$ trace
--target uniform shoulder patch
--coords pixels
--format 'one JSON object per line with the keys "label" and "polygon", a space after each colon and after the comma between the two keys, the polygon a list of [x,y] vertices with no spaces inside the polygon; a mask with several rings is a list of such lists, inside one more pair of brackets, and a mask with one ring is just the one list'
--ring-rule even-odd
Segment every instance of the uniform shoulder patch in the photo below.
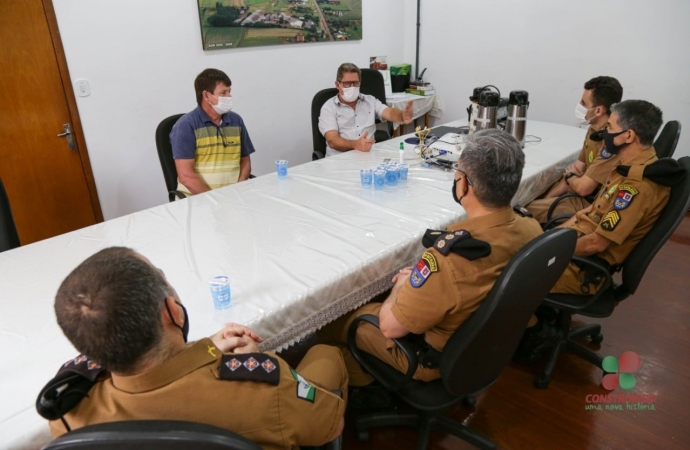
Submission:
{"label": "uniform shoulder patch", "polygon": [[517,205],[513,207],[514,212],[519,215],[523,217],[533,217],[533,215],[529,210],[522,206]]}
{"label": "uniform shoulder patch", "polygon": [[443,256],[447,256],[451,250],[454,244],[462,240],[470,238],[471,234],[465,230],[457,230],[459,231],[451,232],[447,231],[438,236],[435,241],[433,247],[440,252]]}
{"label": "uniform shoulder patch", "polygon": [[57,374],[59,375],[65,372],[71,372],[79,374],[93,382],[104,369],[95,362],[90,360],[85,355],[81,355],[73,359],[69,360],[62,365]]}
{"label": "uniform shoulder patch", "polygon": [[613,231],[617,226],[620,223],[621,219],[620,215],[616,209],[615,209],[608,212],[602,219],[600,225],[603,230],[609,231]]}
{"label": "uniform shoulder patch", "polygon": [[613,205],[616,210],[624,210],[629,206],[633,199],[639,192],[635,187],[628,184],[621,184],[618,188],[618,193],[614,201]]}
{"label": "uniform shoulder patch", "polygon": [[316,394],[316,388],[308,382],[293,369],[291,367],[290,371],[292,376],[297,383],[296,392],[296,397],[312,403],[314,402]]}
{"label": "uniform shoulder patch", "polygon": [[613,154],[607,151],[607,148],[605,144],[604,144],[601,149],[600,154],[603,159],[609,159],[614,156],[613,155]]}
{"label": "uniform shoulder patch", "polygon": [[220,379],[231,381],[251,381],[267,383],[275,386],[279,384],[280,378],[280,366],[277,359],[269,355],[262,353],[250,353],[248,354],[233,354],[223,355],[218,370]]}
{"label": "uniform shoulder patch", "polygon": [[422,239],[422,244],[425,248],[429,248],[433,246],[437,238],[442,234],[447,233],[446,231],[438,230],[427,229]]}
{"label": "uniform shoulder patch", "polygon": [[412,270],[410,277],[410,282],[413,287],[417,288],[423,285],[427,279],[431,276],[431,274],[438,271],[438,263],[434,255],[429,252],[425,252]]}

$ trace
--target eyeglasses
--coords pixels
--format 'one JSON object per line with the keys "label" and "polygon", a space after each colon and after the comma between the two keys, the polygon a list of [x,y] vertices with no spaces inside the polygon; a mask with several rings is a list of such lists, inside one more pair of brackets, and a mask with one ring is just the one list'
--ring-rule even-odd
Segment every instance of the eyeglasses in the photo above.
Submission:
{"label": "eyeglasses", "polygon": [[217,127],[217,137],[220,136],[224,148],[228,147],[229,143],[228,145],[227,139],[224,132],[222,127]]}
{"label": "eyeglasses", "polygon": [[473,184],[470,180],[466,173],[458,167],[458,163],[454,163],[452,166],[453,170],[457,171],[458,172],[463,176],[465,177],[469,186],[473,186]]}
{"label": "eyeglasses", "polygon": [[359,81],[355,81],[347,82],[339,81],[339,82],[344,88],[357,87],[361,87],[361,82]]}

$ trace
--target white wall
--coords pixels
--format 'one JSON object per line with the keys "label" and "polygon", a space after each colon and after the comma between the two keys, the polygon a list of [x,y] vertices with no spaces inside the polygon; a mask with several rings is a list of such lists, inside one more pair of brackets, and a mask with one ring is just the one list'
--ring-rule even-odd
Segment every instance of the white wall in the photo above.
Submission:
{"label": "white wall", "polygon": [[[624,99],[638,98],[650,101],[662,109],[665,120],[678,120],[685,126],[675,156],[690,155],[690,0],[488,0],[480,1],[458,0],[422,0],[421,21],[420,68],[429,67],[424,77],[436,86],[445,106],[443,121],[466,117],[466,108],[473,88],[487,84],[497,85],[506,98],[511,90],[527,90],[530,95],[529,119],[574,125],[574,106],[580,98],[584,82],[595,76],[608,75],[618,78],[624,89]],[[416,0],[406,0],[405,29],[410,31],[405,48],[406,61],[415,61],[415,44]]]}
{"label": "white wall", "polygon": [[320,89],[333,86],[337,65],[348,60],[366,68],[371,55],[388,55],[389,64],[402,62],[404,41],[402,25],[405,16],[399,0],[367,0],[363,2],[363,40],[343,43],[316,43],[283,47],[277,46],[203,52],[196,0],[177,1],[161,0],[53,0],[72,81],[83,78],[90,82],[91,95],[77,101],[104,216],[109,219],[167,202],[167,194],[155,148],[154,133],[159,121],[172,114],[189,111],[196,106],[193,79],[203,68],[214,67],[226,71],[233,82],[234,110],[242,115],[257,151],[252,157],[253,173],[259,175],[273,171],[275,159],[288,159],[292,166],[310,161],[312,149],[310,110],[312,97]]}

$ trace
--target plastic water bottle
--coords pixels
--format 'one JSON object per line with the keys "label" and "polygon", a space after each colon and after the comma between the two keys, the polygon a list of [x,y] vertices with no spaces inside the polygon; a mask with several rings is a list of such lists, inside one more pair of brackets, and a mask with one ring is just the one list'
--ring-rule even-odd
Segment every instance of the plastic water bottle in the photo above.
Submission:
{"label": "plastic water bottle", "polygon": [[231,304],[231,292],[228,277],[224,276],[217,276],[208,281],[215,308],[220,310],[228,308]]}

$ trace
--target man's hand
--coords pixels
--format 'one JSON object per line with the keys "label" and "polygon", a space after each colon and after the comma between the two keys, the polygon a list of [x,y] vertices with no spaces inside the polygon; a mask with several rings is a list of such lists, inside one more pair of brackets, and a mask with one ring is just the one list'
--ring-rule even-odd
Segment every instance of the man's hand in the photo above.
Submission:
{"label": "man's hand", "polygon": [[574,174],[578,177],[580,177],[584,174],[574,162],[573,164],[566,168],[564,172],[564,176],[569,172],[575,173]]}
{"label": "man's hand", "polygon": [[243,338],[246,343],[242,346],[235,347],[232,353],[242,354],[251,353],[259,353],[260,350],[256,342],[251,338],[246,336]]}
{"label": "man's hand", "polygon": [[391,281],[395,284],[397,285],[401,280],[404,281],[408,278],[411,272],[412,272],[413,266],[409,266],[400,270],[398,274],[394,275],[394,276]]}
{"label": "man's hand", "polygon": [[251,343],[258,350],[256,343],[264,341],[252,330],[244,326],[232,323],[227,323],[224,328],[212,336],[210,338],[219,350],[224,353],[242,353],[235,350],[237,349],[245,347]]}
{"label": "man's hand", "polygon": [[413,101],[409,100],[402,114],[403,121],[406,125],[407,124],[411,123],[413,119]]}
{"label": "man's hand", "polygon": [[370,151],[375,141],[374,139],[367,139],[368,133],[369,132],[365,131],[358,140],[354,141],[354,148],[360,151],[366,152]]}

